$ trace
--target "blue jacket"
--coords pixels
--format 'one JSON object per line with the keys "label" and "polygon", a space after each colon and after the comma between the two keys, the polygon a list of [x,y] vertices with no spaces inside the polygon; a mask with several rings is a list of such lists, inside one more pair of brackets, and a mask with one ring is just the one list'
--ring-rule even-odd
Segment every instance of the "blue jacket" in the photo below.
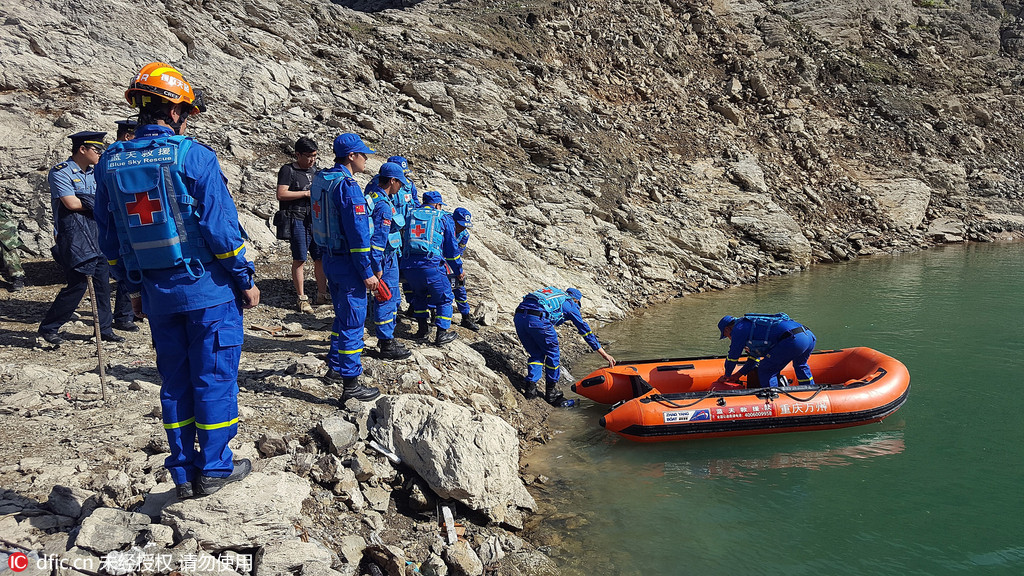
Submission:
{"label": "blue jacket", "polygon": [[372,221],[373,231],[371,238],[371,266],[374,273],[382,271],[385,263],[395,257],[399,251],[401,239],[400,235],[401,228],[396,221],[393,203],[385,191],[375,184],[375,179],[365,189],[366,194],[373,199]]}
{"label": "blue jacket", "polygon": [[[120,258],[120,246],[115,227],[116,220],[110,209],[110,195],[107,190],[106,163],[110,158],[105,154],[96,168],[97,185],[95,214],[101,249],[111,263],[115,278],[125,283],[130,292],[141,292],[143,296],[143,309],[146,314],[160,315],[203,309],[234,300],[253,285],[254,265],[245,258],[245,245],[238,222],[237,209],[229,193],[215,151],[198,143],[190,148],[181,166],[187,191],[196,198],[198,225],[206,245],[214,256],[214,261],[198,279],[191,278],[184,266],[143,271],[141,285],[129,281]],[[173,136],[171,128],[157,125],[145,125],[136,130],[135,140]]]}
{"label": "blue jacket", "polygon": [[77,196],[84,206],[91,209],[95,203],[96,183],[93,167],[83,171],[71,158],[52,167],[48,173],[55,238],[54,257],[56,261],[66,268],[74,268],[80,264],[102,256],[98,242],[96,225],[91,210],[75,212],[66,209],[59,198],[66,196]]}
{"label": "blue jacket", "polygon": [[[465,228],[461,232],[457,233],[455,241],[457,248],[457,254],[454,260],[458,260],[460,268],[462,266],[462,262],[461,258],[468,244],[471,235],[469,229]],[[454,228],[454,220],[453,222],[453,230]],[[450,214],[448,218],[451,218]],[[451,266],[450,261],[449,264]]]}
{"label": "blue jacket", "polygon": [[[751,335],[751,331],[754,325],[752,321],[746,318],[739,318],[732,327],[730,348],[725,363],[725,376],[731,376],[741,356],[748,355],[746,347]],[[767,339],[777,342],[788,331],[802,327],[800,323],[790,320],[780,322],[774,325]],[[745,374],[757,366],[757,362],[750,362],[741,367],[739,373],[741,375]]]}
{"label": "blue jacket", "polygon": [[363,191],[347,168],[341,164],[336,164],[333,168],[322,170],[314,181],[313,189],[317,187],[322,175],[342,177],[342,182],[324,191],[326,206],[320,206],[312,197],[316,190],[312,191],[311,197],[315,231],[318,210],[326,210],[327,217],[332,219],[331,228],[339,231],[341,250],[336,252],[328,246],[326,250],[327,257],[334,260],[343,259],[357,274],[361,274],[360,280],[364,280],[374,275],[371,263],[371,249],[370,216]]}
{"label": "blue jacket", "polygon": [[[579,333],[590,347],[595,351],[600,349],[601,345],[598,339],[582,316],[580,308],[576,301],[571,298],[567,298],[561,303],[560,317],[549,316],[548,318],[555,327],[563,324],[567,321],[571,321]],[[525,297],[518,309],[533,310],[545,312],[544,306],[533,298]]]}

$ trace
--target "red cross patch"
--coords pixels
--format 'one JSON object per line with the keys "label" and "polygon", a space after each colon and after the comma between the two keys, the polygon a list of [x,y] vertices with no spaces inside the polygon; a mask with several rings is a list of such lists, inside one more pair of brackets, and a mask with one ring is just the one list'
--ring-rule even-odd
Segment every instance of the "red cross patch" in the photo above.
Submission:
{"label": "red cross patch", "polygon": [[312,211],[314,212],[315,218],[319,219],[320,218],[321,210],[321,206],[319,201],[312,203]]}
{"label": "red cross patch", "polygon": [[[134,199],[125,203],[126,211],[128,215],[129,225],[133,227],[164,223],[166,219],[159,193],[154,190],[149,192],[142,192],[131,195]],[[156,198],[149,197],[151,192],[157,194]]]}
{"label": "red cross patch", "polygon": [[427,230],[417,223],[416,227],[412,228],[409,232],[418,238],[422,236]]}
{"label": "red cross patch", "polygon": [[549,294],[553,293],[553,290],[549,289],[550,288],[546,288],[540,291],[544,294]]}

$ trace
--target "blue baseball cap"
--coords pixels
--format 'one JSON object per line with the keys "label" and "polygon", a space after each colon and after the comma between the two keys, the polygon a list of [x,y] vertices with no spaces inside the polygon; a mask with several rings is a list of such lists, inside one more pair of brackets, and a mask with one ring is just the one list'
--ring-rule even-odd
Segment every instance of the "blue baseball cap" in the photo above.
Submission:
{"label": "blue baseball cap", "polygon": [[566,293],[574,300],[579,301],[582,299],[582,293],[578,289],[571,287],[566,289]]}
{"label": "blue baseball cap", "polygon": [[400,165],[393,162],[386,162],[381,167],[378,176],[397,179],[405,185],[409,184]]}
{"label": "blue baseball cap", "polygon": [[351,133],[344,133],[335,138],[333,145],[333,150],[336,157],[346,157],[348,154],[355,153],[374,154],[374,150],[370,149],[361,139],[357,134]]}
{"label": "blue baseball cap", "polygon": [[442,200],[441,192],[437,191],[428,191],[423,193],[422,198],[422,204],[435,204],[446,205]]}
{"label": "blue baseball cap", "polygon": [[394,163],[399,165],[403,171],[408,171],[408,161],[405,157],[399,156],[392,156],[387,159],[387,162]]}
{"label": "blue baseball cap", "polygon": [[718,327],[720,331],[720,340],[726,337],[725,333],[725,329],[732,326],[736,322],[736,318],[730,315],[726,315],[718,322]]}
{"label": "blue baseball cap", "polygon": [[471,213],[466,208],[458,207],[453,212],[453,218],[455,223],[465,228],[472,228],[473,226],[471,219]]}

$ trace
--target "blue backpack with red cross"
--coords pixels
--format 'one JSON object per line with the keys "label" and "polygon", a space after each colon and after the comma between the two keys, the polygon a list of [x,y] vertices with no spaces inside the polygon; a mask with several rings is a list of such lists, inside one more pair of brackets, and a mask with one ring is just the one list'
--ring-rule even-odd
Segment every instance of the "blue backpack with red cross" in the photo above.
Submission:
{"label": "blue backpack with red cross", "polygon": [[184,181],[182,166],[186,155],[194,140],[184,136],[174,136],[116,142],[109,147],[102,157],[110,201],[109,210],[114,215],[122,260],[130,281],[141,282],[143,270],[172,268],[184,265],[191,278],[199,278],[205,271],[204,264],[215,259],[200,232],[197,199],[189,194]]}
{"label": "blue backpack with red cross", "polygon": [[571,297],[566,292],[556,287],[549,286],[527,294],[525,298],[533,301],[540,305],[547,314],[549,319],[556,324],[562,319],[562,304]]}
{"label": "blue backpack with red cross", "polygon": [[320,171],[315,175],[310,188],[311,216],[313,238],[317,245],[323,248],[330,254],[347,254],[347,248],[340,213],[340,207],[336,205],[334,190],[348,179],[354,184],[355,180],[348,176],[344,170],[326,169]]}
{"label": "blue backpack with red cross", "polygon": [[403,254],[410,256],[421,255],[419,256],[441,257],[442,249],[444,238],[444,229],[442,220],[446,213],[431,206],[427,205],[412,210],[407,221],[406,227],[403,231]]}

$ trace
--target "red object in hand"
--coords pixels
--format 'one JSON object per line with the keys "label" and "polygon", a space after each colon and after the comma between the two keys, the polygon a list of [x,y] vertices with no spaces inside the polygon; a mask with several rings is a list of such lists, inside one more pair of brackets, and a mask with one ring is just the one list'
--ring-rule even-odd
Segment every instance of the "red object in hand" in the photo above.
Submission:
{"label": "red object in hand", "polygon": [[378,302],[383,302],[388,301],[392,297],[392,293],[387,285],[383,279],[379,279],[376,293],[375,297]]}

